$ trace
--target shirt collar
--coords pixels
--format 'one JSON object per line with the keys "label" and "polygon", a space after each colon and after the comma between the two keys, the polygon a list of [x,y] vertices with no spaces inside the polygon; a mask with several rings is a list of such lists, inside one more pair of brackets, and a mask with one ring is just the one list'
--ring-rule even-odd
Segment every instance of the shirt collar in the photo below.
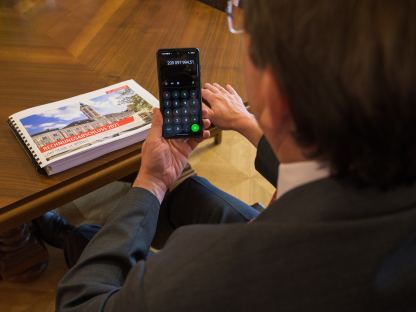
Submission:
{"label": "shirt collar", "polygon": [[305,162],[287,163],[281,163],[279,166],[277,186],[277,199],[279,199],[282,195],[299,186],[321,179],[325,178],[330,176],[330,172],[329,168],[322,163],[315,161],[303,161]]}

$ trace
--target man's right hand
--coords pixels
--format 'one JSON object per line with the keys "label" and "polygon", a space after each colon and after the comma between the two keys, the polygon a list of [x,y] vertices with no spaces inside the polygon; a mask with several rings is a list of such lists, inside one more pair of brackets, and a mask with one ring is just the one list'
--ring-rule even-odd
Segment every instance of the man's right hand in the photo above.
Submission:
{"label": "man's right hand", "polygon": [[263,133],[253,115],[249,113],[241,98],[231,85],[227,85],[223,87],[217,83],[211,84],[207,82],[202,90],[202,97],[209,106],[203,104],[208,113],[208,118],[214,125],[223,130],[233,130],[239,132],[244,136],[256,147]]}

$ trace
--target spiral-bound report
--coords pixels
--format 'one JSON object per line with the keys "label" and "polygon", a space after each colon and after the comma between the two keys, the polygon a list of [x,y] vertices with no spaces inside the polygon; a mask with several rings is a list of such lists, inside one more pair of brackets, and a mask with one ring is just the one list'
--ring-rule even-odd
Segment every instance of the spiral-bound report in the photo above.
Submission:
{"label": "spiral-bound report", "polygon": [[49,175],[58,173],[89,161],[108,153],[144,140],[150,127],[152,118],[153,108],[160,106],[157,99],[133,80],[129,80],[67,99],[26,109],[10,116],[8,121],[11,129],[27,154],[38,170]]}

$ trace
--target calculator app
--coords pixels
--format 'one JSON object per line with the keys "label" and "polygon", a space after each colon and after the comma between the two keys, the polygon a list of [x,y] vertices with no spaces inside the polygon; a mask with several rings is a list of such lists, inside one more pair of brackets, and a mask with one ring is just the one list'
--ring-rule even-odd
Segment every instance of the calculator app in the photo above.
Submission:
{"label": "calculator app", "polygon": [[158,51],[158,66],[160,97],[160,105],[163,116],[163,137],[168,138],[193,137],[200,137],[202,133],[201,96],[199,60],[199,50],[193,49],[167,49]]}

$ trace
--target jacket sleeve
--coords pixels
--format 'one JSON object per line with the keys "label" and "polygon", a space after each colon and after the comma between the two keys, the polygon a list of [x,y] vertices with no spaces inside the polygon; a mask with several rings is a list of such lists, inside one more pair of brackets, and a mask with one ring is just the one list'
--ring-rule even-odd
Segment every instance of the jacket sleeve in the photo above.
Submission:
{"label": "jacket sleeve", "polygon": [[278,173],[278,167],[280,163],[274,154],[274,153],[264,135],[260,140],[257,148],[257,152],[255,162],[255,167],[257,171],[273,185],[276,187],[277,183]]}
{"label": "jacket sleeve", "polygon": [[[102,229],[96,234],[86,247],[77,263],[64,277],[58,285],[56,301],[56,307],[58,311],[117,311],[116,303],[123,299],[122,286],[127,284],[129,288],[135,284],[140,285],[141,274],[135,274],[135,280],[129,281],[127,277],[132,268],[136,271],[141,269],[147,256],[156,228],[160,204],[156,197],[147,190],[140,188],[132,188],[126,196],[111,213]],[[143,309],[137,309],[137,311],[145,310],[145,303],[143,298]],[[141,291],[137,291],[138,298],[139,302]]]}

